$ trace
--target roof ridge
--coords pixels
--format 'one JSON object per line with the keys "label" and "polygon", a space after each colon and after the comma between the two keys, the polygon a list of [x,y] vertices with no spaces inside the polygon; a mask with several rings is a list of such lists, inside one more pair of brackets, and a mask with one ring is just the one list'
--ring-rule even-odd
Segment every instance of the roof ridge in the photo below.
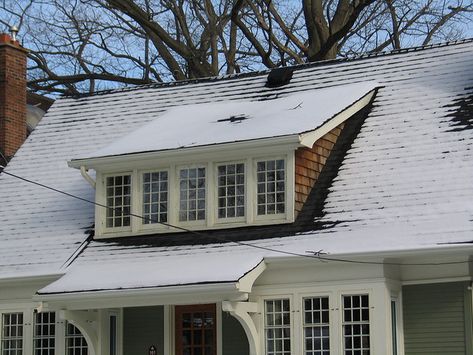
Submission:
{"label": "roof ridge", "polygon": [[[127,87],[100,90],[92,93],[86,93],[67,95],[63,97],[70,97],[76,99],[101,95],[152,88],[156,88],[169,87],[218,81],[252,77],[269,73],[273,68],[263,70],[240,73],[206,77],[194,79],[189,79],[166,82],[158,82]],[[443,47],[453,46],[473,42],[473,37],[469,38],[443,42],[404,48],[378,52],[371,52],[355,55],[350,57],[330,59],[288,66],[295,69],[302,69],[338,63],[350,62],[369,58],[389,56]]]}

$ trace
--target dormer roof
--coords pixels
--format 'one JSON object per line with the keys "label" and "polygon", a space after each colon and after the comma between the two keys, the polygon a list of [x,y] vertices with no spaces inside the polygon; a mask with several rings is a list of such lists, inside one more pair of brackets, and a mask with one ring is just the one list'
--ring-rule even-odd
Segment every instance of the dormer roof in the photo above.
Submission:
{"label": "dormer roof", "polygon": [[[96,158],[163,151],[257,140],[264,140],[278,138],[292,138],[293,144],[312,145],[314,141],[350,117],[353,113],[342,115],[364,98],[372,95],[378,84],[372,81],[285,94],[275,93],[253,101],[235,100],[171,107],[164,113],[158,114],[156,118],[86,157],[71,160],[74,167]],[[304,136],[319,129],[319,133],[307,142],[303,141]],[[354,111],[361,109],[363,104]]]}

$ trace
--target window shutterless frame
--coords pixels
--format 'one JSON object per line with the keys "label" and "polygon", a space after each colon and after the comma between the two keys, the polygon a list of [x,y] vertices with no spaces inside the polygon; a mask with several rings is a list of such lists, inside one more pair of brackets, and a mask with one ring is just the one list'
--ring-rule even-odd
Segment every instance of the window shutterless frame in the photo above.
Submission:
{"label": "window shutterless frame", "polygon": [[[253,159],[252,170],[252,181],[254,190],[253,197],[253,219],[257,222],[279,220],[283,219],[290,220],[289,216],[290,209],[293,208],[293,203],[290,203],[290,199],[294,199],[294,194],[290,193],[291,186],[288,182],[288,175],[293,173],[293,169],[288,170],[288,155],[281,155],[277,156],[266,156]],[[284,212],[275,211],[275,213],[266,214],[258,214],[258,163],[274,161],[279,161],[284,160]]]}
{"label": "window shutterless frame", "polygon": [[[153,174],[166,172],[167,176],[167,196],[166,200],[167,208],[167,220],[163,223],[171,223],[170,221],[171,214],[175,212],[171,210],[172,189],[175,183],[171,180],[175,177],[171,173],[171,168],[155,168],[157,169],[143,170],[138,170],[137,174],[138,176],[138,185],[135,189],[137,195],[135,201],[137,201],[138,208],[137,209],[139,215],[145,217],[149,217],[149,213],[146,213],[145,208],[145,178],[145,174]],[[138,229],[143,230],[155,230],[159,231],[170,229],[166,225],[156,222],[152,219],[149,224],[145,219],[140,219],[137,224],[139,226]],[[153,183],[157,184],[158,182]]]}
{"label": "window shutterless frame", "polygon": [[[214,214],[214,220],[216,225],[230,223],[244,223],[247,221],[248,209],[248,205],[251,200],[248,195],[248,166],[245,160],[236,160],[234,161],[229,161],[215,162],[213,165],[213,173],[215,189],[213,198],[213,202],[210,213]],[[219,210],[223,209],[229,205],[227,204],[221,206],[219,199],[230,197],[227,194],[224,198],[220,194],[220,190],[223,189],[227,191],[233,187],[235,190],[235,196],[243,196],[243,216],[229,216],[221,217],[219,214]],[[233,173],[229,172],[225,175],[225,184],[223,185],[219,182],[223,177],[223,172],[219,171],[221,167],[237,166],[238,165],[243,166],[243,172],[242,174],[237,172]],[[243,184],[243,194],[238,193],[237,190]],[[235,185],[228,181],[230,177],[235,179]],[[239,180],[241,175],[243,175],[243,181],[241,185]],[[237,211],[239,206],[235,206]]]}
{"label": "window shutterless frame", "polygon": [[[134,204],[135,196],[135,178],[133,171],[127,171],[114,174],[106,174],[102,175],[102,182],[101,191],[103,198],[101,204],[109,206],[107,199],[108,198],[107,191],[108,186],[107,183],[107,179],[112,178],[120,177],[129,176],[130,180],[130,213],[134,213],[133,212],[135,208]],[[126,226],[114,227],[116,226],[111,227],[107,226],[107,217],[109,213],[109,208],[97,207],[101,209],[99,213],[101,217],[101,226],[104,233],[111,233],[125,232],[132,231],[132,227],[134,222],[133,217],[129,216],[130,220],[130,224]]]}
{"label": "window shutterless frame", "polygon": [[[175,200],[177,208],[174,212],[177,216],[174,219],[179,226],[192,228],[197,227],[202,227],[207,225],[207,221],[209,217],[208,207],[209,203],[208,199],[209,191],[209,163],[197,163],[195,164],[190,164],[176,165],[175,169],[174,194],[171,198]],[[199,213],[201,210],[202,197],[199,195],[202,191],[202,186],[204,190],[204,204],[203,208],[204,214],[204,218],[200,219]],[[194,170],[197,175],[195,176],[185,176],[185,171],[189,174],[194,174]],[[181,220],[181,213],[187,215],[186,220]],[[187,187],[185,188],[180,185],[184,182],[186,182]],[[185,203],[187,207],[183,209],[180,207]],[[204,178],[204,185],[199,185],[201,182]],[[196,215],[194,220],[192,217],[194,211]],[[200,175],[203,168],[204,176]],[[185,192],[186,196],[180,194]],[[195,182],[196,186],[193,185]]]}

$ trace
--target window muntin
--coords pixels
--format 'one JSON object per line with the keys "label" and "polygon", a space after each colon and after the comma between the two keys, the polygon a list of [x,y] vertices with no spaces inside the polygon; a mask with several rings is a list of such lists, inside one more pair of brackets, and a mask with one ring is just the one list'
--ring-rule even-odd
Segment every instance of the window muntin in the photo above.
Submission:
{"label": "window muntin", "polygon": [[67,322],[66,325],[65,342],[66,340],[66,355],[88,355],[88,346],[86,340],[82,334],[79,329],[72,324]]}
{"label": "window muntin", "polygon": [[106,227],[111,228],[130,227],[131,199],[131,175],[117,175],[115,176],[110,176],[106,178],[106,202],[107,206],[106,217]]}
{"label": "window muntin", "polygon": [[230,163],[228,164],[222,164],[217,166],[217,215],[219,219],[224,219],[241,217],[245,216],[245,163]]}
{"label": "window muntin", "polygon": [[143,224],[155,224],[161,222],[168,223],[168,194],[169,190],[168,177],[168,171],[158,171],[154,172],[149,172],[143,173],[143,194],[142,198],[143,208]]}
{"label": "window muntin", "polygon": [[290,355],[291,351],[290,308],[290,303],[289,299],[276,299],[274,300],[265,300],[265,333],[266,355]]}
{"label": "window muntin", "polygon": [[180,197],[179,220],[180,222],[205,220],[206,216],[206,167],[193,167],[191,168],[183,168],[179,169],[179,185]]}
{"label": "window muntin", "polygon": [[44,312],[42,313],[34,313],[34,330],[33,339],[34,355],[55,355],[55,312]]}
{"label": "window muntin", "polygon": [[272,215],[285,213],[286,205],[285,200],[286,184],[285,159],[275,159],[271,160],[257,161],[256,165],[257,175],[257,213],[259,216],[264,215]]}
{"label": "window muntin", "polygon": [[0,349],[1,349],[1,355],[23,355],[23,313],[4,313],[2,316],[2,329]]}
{"label": "window muntin", "polygon": [[370,335],[369,312],[369,297],[366,295],[346,295],[342,296],[343,310],[343,322],[342,326],[343,330],[343,346],[345,355],[353,355],[357,354],[366,355],[370,355]]}
{"label": "window muntin", "polygon": [[329,297],[313,297],[311,298],[304,298],[303,303],[304,311],[303,315],[304,347],[304,355],[330,355],[329,328]]}

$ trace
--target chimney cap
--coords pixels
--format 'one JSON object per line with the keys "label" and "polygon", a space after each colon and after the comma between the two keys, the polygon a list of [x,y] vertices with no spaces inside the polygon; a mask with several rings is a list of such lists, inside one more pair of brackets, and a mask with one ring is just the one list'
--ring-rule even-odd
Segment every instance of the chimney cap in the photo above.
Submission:
{"label": "chimney cap", "polygon": [[19,31],[18,27],[14,25],[10,26],[10,33],[13,41],[17,41],[17,38],[16,37]]}

